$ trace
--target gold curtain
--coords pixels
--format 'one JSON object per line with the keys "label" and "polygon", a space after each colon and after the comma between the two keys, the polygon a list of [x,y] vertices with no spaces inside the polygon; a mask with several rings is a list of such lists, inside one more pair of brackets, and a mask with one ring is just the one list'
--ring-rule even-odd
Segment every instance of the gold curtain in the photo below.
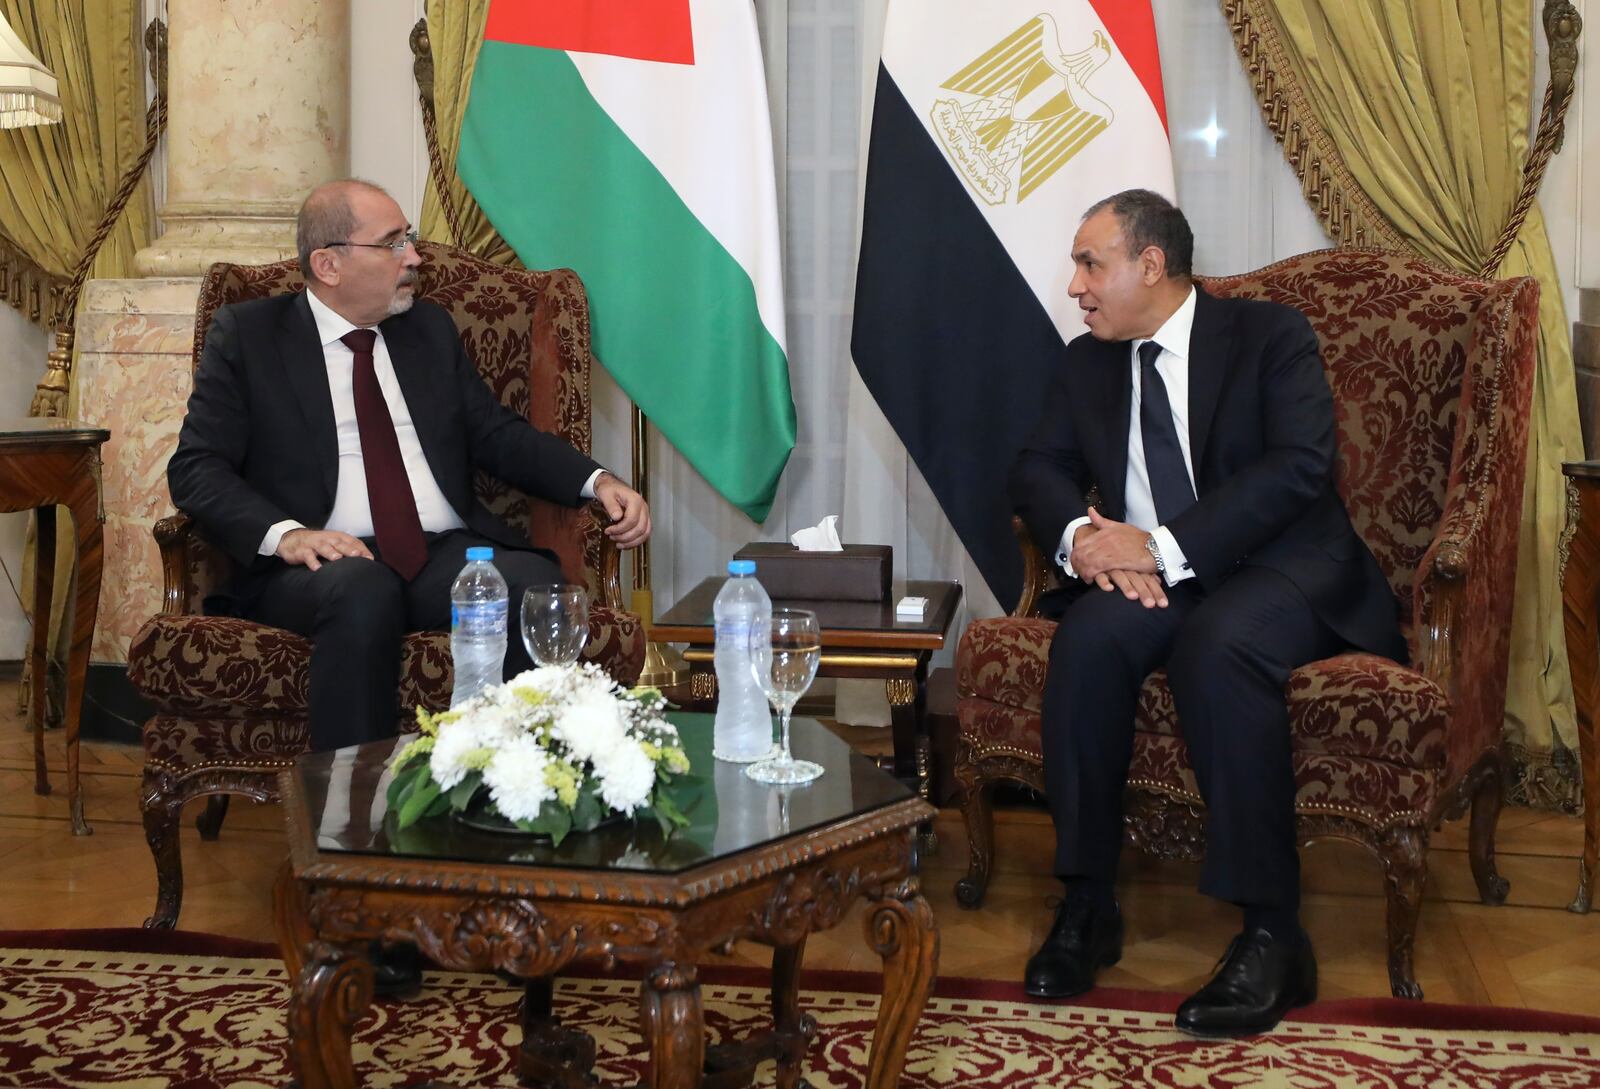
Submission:
{"label": "gold curtain", "polygon": [[[53,279],[68,280],[127,169],[137,160],[145,141],[144,53],[140,41],[139,5],[122,0],[0,0],[7,21],[59,80],[64,115],[60,123],[0,131],[0,237]],[[148,180],[141,183],[99,253],[90,275],[99,278],[132,275],[134,253],[150,241],[153,230],[153,209]],[[54,316],[43,306],[38,321],[48,324]]]}
{"label": "gold curtain", "polygon": [[493,228],[455,172],[461,120],[467,104],[473,72],[482,40],[488,0],[430,0],[427,6],[427,26],[433,61],[435,131],[440,157],[463,237],[453,238],[431,173],[425,190],[419,230],[424,238],[449,241],[485,259],[520,268],[517,256]]}
{"label": "gold curtain", "polygon": [[[1517,198],[1528,151],[1535,42],[1532,0],[1340,0],[1221,0],[1247,71],[1254,77],[1264,113],[1301,177],[1308,198],[1337,242],[1404,248],[1464,273],[1477,275],[1489,259]],[[1495,277],[1534,275],[1541,284],[1539,363],[1533,395],[1528,475],[1520,544],[1505,731],[1513,763],[1511,796],[1537,804],[1558,805],[1574,799],[1575,726],[1562,623],[1558,545],[1567,517],[1561,462],[1583,458],[1571,350],[1560,285],[1542,216],[1535,203]]]}

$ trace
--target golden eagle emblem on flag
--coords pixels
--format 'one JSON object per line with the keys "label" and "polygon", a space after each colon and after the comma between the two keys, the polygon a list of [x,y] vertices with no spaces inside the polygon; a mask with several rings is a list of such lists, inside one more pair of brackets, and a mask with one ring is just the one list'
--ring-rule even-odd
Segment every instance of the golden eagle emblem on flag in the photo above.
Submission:
{"label": "golden eagle emblem on flag", "polygon": [[955,168],[984,201],[994,206],[1005,202],[1014,186],[1020,203],[1112,123],[1114,111],[1086,88],[1087,81],[1113,56],[1108,37],[1097,28],[1088,47],[1068,55],[1061,48],[1058,28],[1051,15],[1040,13],[941,84],[941,88],[970,97],[964,102],[955,98],[936,99],[930,114],[935,132]]}

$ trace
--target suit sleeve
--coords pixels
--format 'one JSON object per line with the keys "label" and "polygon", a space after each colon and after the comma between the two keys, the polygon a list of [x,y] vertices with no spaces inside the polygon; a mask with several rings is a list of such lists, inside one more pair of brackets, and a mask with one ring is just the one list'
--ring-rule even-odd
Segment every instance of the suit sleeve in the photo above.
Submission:
{"label": "suit sleeve", "polygon": [[579,506],[585,501],[581,493],[588,479],[603,467],[558,437],[540,430],[498,401],[469,359],[452,324],[450,334],[455,347],[453,365],[463,401],[472,464],[531,495],[567,506]]}
{"label": "suit sleeve", "polygon": [[1039,423],[1012,465],[1007,489],[1015,512],[1022,518],[1032,540],[1045,556],[1054,560],[1067,524],[1087,515],[1087,464],[1072,417],[1069,378],[1076,361],[1069,360],[1058,369],[1049,386]]}
{"label": "suit sleeve", "polygon": [[271,525],[292,517],[245,482],[242,472],[250,442],[249,392],[239,356],[237,323],[230,307],[219,308],[207,332],[177,446],[167,466],[169,489],[175,507],[192,517],[239,565],[247,567],[258,558],[258,548]]}
{"label": "suit sleeve", "polygon": [[1268,339],[1260,372],[1263,453],[1254,463],[1229,477],[1167,525],[1199,578],[1209,581],[1229,574],[1249,556],[1282,533],[1330,488],[1335,464],[1336,440],[1334,406],[1315,336],[1305,317],[1291,312]]}

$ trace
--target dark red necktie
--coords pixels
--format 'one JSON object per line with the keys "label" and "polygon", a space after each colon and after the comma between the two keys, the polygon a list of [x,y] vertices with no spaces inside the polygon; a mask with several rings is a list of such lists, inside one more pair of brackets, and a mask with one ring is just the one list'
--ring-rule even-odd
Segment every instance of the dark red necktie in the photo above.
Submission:
{"label": "dark red necktie", "polygon": [[409,582],[427,562],[426,544],[392,419],[375,372],[373,350],[377,333],[371,329],[355,329],[340,338],[354,353],[352,390],[367,485],[369,504],[380,558]]}

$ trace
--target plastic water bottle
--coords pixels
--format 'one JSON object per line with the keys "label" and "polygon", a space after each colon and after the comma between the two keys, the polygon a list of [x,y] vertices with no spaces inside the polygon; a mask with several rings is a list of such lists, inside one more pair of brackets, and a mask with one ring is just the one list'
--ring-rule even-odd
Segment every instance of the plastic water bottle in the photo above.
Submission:
{"label": "plastic water bottle", "polygon": [[467,563],[451,587],[451,648],[454,680],[451,707],[456,708],[483,690],[501,682],[507,642],[508,588],[504,579],[492,562],[494,551],[489,547],[471,547],[466,550]]}
{"label": "plastic water bottle", "polygon": [[713,611],[715,626],[714,666],[717,680],[718,702],[714,726],[713,755],[718,759],[734,762],[749,762],[766,756],[773,746],[773,727],[767,700],[752,671],[749,641],[752,626],[769,624],[772,610],[770,598],[755,577],[756,563],[748,560],[734,560],[728,564],[729,577],[714,600]]}

